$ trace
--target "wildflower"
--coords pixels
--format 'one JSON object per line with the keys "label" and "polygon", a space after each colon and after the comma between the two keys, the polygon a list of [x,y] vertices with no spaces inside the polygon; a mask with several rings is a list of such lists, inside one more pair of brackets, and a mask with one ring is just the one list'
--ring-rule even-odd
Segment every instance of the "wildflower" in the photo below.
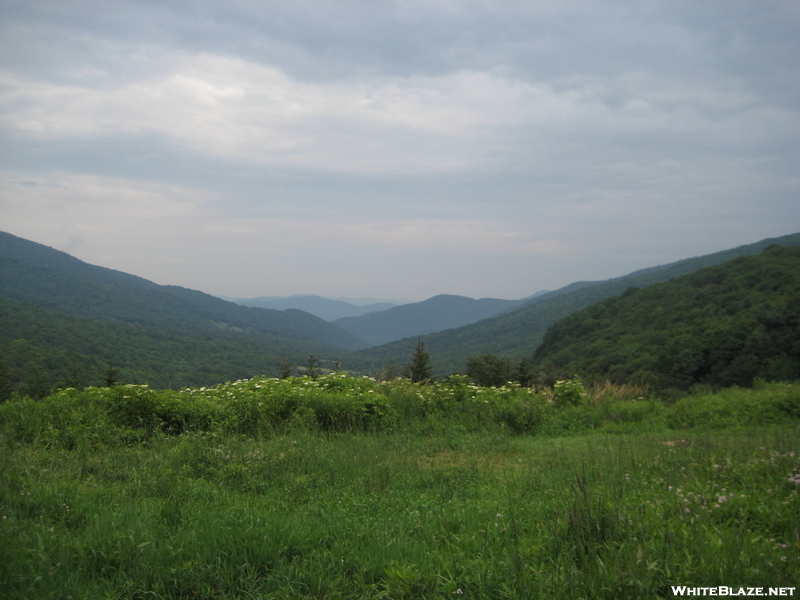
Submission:
{"label": "wildflower", "polygon": [[456,594],[463,594],[463,592],[460,588],[451,593]]}
{"label": "wildflower", "polygon": [[722,495],[723,496],[719,496],[718,501],[721,504],[727,501],[728,500],[726,496]]}

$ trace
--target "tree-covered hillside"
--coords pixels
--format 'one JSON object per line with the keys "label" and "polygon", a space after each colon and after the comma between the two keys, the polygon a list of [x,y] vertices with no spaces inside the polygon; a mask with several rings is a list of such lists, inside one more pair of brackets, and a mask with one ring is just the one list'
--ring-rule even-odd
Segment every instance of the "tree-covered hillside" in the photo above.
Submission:
{"label": "tree-covered hillside", "polygon": [[[430,353],[435,377],[442,377],[454,372],[463,372],[470,357],[491,352],[516,362],[534,353],[550,327],[568,315],[607,298],[621,295],[631,286],[643,288],[659,283],[743,256],[757,254],[770,245],[800,246],[800,232],[789,235],[765,240],[712,254],[682,260],[671,264],[640,270],[619,278],[595,282],[577,282],[566,287],[534,298],[522,307],[473,324],[423,336],[426,348]],[[349,368],[378,372],[390,362],[397,364],[409,360],[417,343],[415,337],[355,352],[348,359],[347,364]]]}
{"label": "tree-covered hillside", "polygon": [[420,302],[406,304],[385,310],[356,317],[348,317],[337,319],[334,323],[373,346],[408,337],[418,336],[477,322],[518,306],[523,301],[488,298],[474,299],[462,296],[441,294]]}
{"label": "tree-covered hillside", "polygon": [[45,392],[60,384],[101,385],[109,361],[113,361],[120,382],[146,384],[159,388],[208,385],[259,375],[275,375],[280,363],[287,361],[292,365],[305,365],[309,354],[316,356],[324,368],[332,368],[347,352],[310,340],[300,342],[263,334],[209,329],[203,330],[180,326],[156,327],[82,318],[57,313],[26,303],[16,303],[0,298],[0,358],[13,389],[27,394],[34,386]]}
{"label": "tree-covered hillside", "polygon": [[742,257],[674,280],[644,289],[631,288],[620,297],[610,298],[563,319],[549,330],[534,357],[534,362],[542,368],[580,375],[588,379],[607,379],[619,383],[629,382],[646,383],[661,388],[687,388],[697,383],[720,387],[751,384],[756,377],[771,380],[790,380],[800,378],[800,248],[774,246],[757,255]]}
{"label": "tree-covered hillside", "polygon": [[135,276],[86,263],[53,249],[0,231],[0,376],[15,390],[39,394],[60,383],[100,384],[110,360],[120,380],[127,383],[146,383],[158,387],[213,384],[260,374],[275,374],[279,362],[284,365],[304,365],[311,353],[326,367],[332,367],[348,350],[366,345],[351,334],[319,318],[298,310],[283,311],[244,307],[193,290],[172,286],[162,286]]}
{"label": "tree-covered hillside", "polygon": [[175,326],[205,329],[231,328],[250,331],[305,342],[312,340],[349,350],[363,348],[366,344],[351,334],[315,316],[296,310],[282,311],[241,306],[201,292],[175,286],[162,286],[136,276],[85,263],[65,253],[0,231],[0,297],[17,302],[27,302],[55,312],[85,318],[115,321],[156,327]]}

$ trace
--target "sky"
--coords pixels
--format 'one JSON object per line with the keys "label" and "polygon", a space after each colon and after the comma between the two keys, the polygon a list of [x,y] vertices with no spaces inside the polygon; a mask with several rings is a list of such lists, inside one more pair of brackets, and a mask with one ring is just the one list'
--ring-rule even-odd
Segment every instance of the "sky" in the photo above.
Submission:
{"label": "sky", "polygon": [[86,262],[217,295],[243,298],[300,294],[422,300],[441,293],[515,299],[583,280],[598,280],[800,231],[800,4],[797,0],[531,1],[140,1],[0,1],[0,230],[65,251]]}

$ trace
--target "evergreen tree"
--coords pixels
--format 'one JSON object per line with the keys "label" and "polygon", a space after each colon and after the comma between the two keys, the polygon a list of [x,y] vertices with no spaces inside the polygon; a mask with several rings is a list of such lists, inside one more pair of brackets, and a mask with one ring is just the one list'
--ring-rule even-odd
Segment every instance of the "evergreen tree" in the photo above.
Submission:
{"label": "evergreen tree", "polygon": [[52,391],[46,380],[43,361],[41,357],[37,357],[30,366],[29,374],[27,382],[27,395],[34,399],[39,400],[44,398]]}
{"label": "evergreen tree", "polygon": [[59,384],[59,387],[68,388],[83,389],[83,383],[81,375],[80,365],[76,359],[73,359],[70,366],[70,375]]}
{"label": "evergreen tree", "polygon": [[119,381],[118,374],[118,369],[113,365],[113,361],[109,359],[107,368],[104,374],[104,382],[106,387],[112,387]]}
{"label": "evergreen tree", "polygon": [[530,387],[533,383],[534,378],[532,373],[530,364],[527,357],[523,357],[517,365],[516,376],[517,382],[523,387]]}
{"label": "evergreen tree", "polygon": [[430,357],[421,339],[418,339],[418,343],[408,368],[410,378],[412,382],[427,382],[432,381],[432,367],[430,364]]}
{"label": "evergreen tree", "polygon": [[309,354],[307,364],[307,369],[306,374],[313,379],[317,378],[319,374],[319,370],[318,361],[312,354]]}
{"label": "evergreen tree", "polygon": [[278,375],[277,375],[279,379],[286,379],[292,375],[294,371],[294,367],[291,362],[287,357],[283,357],[277,365]]}
{"label": "evergreen tree", "polygon": [[513,378],[511,364],[507,358],[501,358],[493,354],[490,353],[471,357],[467,363],[467,376],[476,384],[487,387],[492,386],[498,387],[503,385]]}

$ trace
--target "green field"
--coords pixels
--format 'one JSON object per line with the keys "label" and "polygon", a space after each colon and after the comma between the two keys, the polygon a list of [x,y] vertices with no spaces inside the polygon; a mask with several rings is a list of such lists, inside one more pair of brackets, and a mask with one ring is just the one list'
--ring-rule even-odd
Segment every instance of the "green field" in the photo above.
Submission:
{"label": "green field", "polygon": [[733,388],[665,404],[634,388],[610,386],[584,391],[578,382],[566,382],[549,394],[516,387],[478,388],[459,378],[427,387],[400,380],[386,383],[336,374],[319,378],[257,379],[177,392],[130,386],[61,391],[39,402],[20,397],[0,405],[0,594],[8,599],[71,598],[470,598],[672,598],[672,586],[798,586],[800,576],[800,385],[762,383],[751,390]]}

